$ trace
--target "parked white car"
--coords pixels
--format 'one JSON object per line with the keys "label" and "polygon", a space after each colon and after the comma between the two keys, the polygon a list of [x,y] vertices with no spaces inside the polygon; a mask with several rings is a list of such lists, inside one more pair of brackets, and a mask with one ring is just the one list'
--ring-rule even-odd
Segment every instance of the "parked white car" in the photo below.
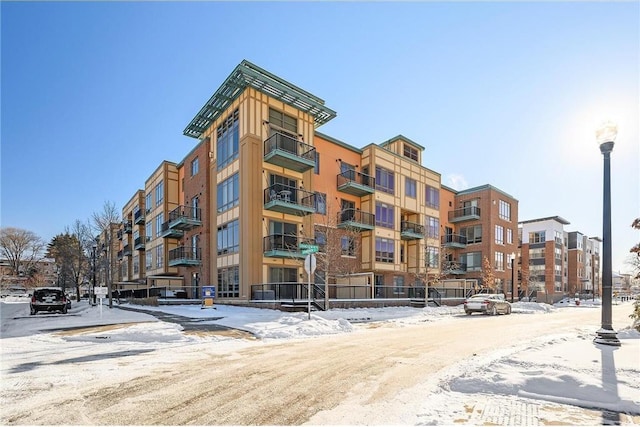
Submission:
{"label": "parked white car", "polygon": [[505,298],[504,294],[476,294],[466,299],[464,303],[465,314],[470,315],[474,312],[479,312],[485,314],[497,315],[498,314],[511,314],[511,305]]}

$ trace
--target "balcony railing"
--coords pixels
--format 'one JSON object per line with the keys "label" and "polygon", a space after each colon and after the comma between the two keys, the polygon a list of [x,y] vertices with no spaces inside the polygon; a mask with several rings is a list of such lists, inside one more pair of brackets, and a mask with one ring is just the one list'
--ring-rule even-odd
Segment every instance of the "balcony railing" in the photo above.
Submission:
{"label": "balcony railing", "polygon": [[401,240],[412,240],[421,239],[425,237],[425,227],[419,224],[414,223],[406,221],[401,221]]}
{"label": "balcony railing", "polygon": [[175,228],[171,228],[170,225],[170,221],[166,221],[161,225],[161,229],[160,236],[164,238],[180,238],[183,236],[184,232],[181,230]]}
{"label": "balcony railing", "polygon": [[303,240],[294,235],[280,234],[273,234],[263,238],[263,253],[265,257],[282,258],[304,258],[307,256],[299,249],[299,245]]}
{"label": "balcony railing", "polygon": [[131,256],[132,252],[131,247],[128,243],[127,245],[124,245],[123,248],[122,253],[123,251],[123,256]]}
{"label": "balcony railing", "polygon": [[360,197],[369,194],[373,194],[375,191],[375,177],[353,170],[348,170],[337,175],[337,190]]}
{"label": "balcony railing", "polygon": [[202,264],[201,252],[201,248],[183,247],[179,247],[169,251],[169,258],[168,262],[169,266],[198,266]]}
{"label": "balcony railing", "polygon": [[129,234],[133,233],[132,232],[132,222],[130,221],[123,221],[123,227],[124,233]]}
{"label": "balcony railing", "polygon": [[373,230],[375,227],[375,215],[370,213],[355,209],[349,208],[339,212],[337,216],[337,228],[352,229],[356,231],[360,231]]}
{"label": "balcony railing", "polygon": [[264,209],[275,211],[288,214],[301,215],[307,215],[315,213],[316,209],[316,194],[312,192],[306,191],[295,187],[282,184],[274,184],[264,190]]}
{"label": "balcony railing", "polygon": [[141,237],[137,237],[134,241],[134,249],[137,250],[145,250],[145,244],[147,240],[144,236],[139,236]]}
{"label": "balcony railing", "polygon": [[144,211],[137,209],[134,213],[134,223],[137,224],[144,224],[145,222],[145,216],[143,212]]}
{"label": "balcony railing", "polygon": [[457,209],[448,212],[448,217],[449,221],[453,223],[471,220],[476,220],[480,219],[480,208],[476,206],[468,206],[461,208]]}
{"label": "balcony railing", "polygon": [[288,135],[280,133],[276,133],[264,141],[264,161],[289,169],[301,172],[314,168],[316,163],[316,148]]}
{"label": "balcony railing", "polygon": [[446,263],[442,266],[442,272],[445,274],[455,274],[453,275],[465,274],[467,271],[467,264],[465,263],[451,261]]}
{"label": "balcony railing", "polygon": [[201,209],[197,207],[187,206],[180,205],[169,213],[169,227],[174,229],[183,230],[189,230],[195,227],[202,225],[201,214]]}
{"label": "balcony railing", "polygon": [[459,234],[448,234],[441,237],[441,242],[444,247],[451,248],[465,248],[467,244],[467,237]]}

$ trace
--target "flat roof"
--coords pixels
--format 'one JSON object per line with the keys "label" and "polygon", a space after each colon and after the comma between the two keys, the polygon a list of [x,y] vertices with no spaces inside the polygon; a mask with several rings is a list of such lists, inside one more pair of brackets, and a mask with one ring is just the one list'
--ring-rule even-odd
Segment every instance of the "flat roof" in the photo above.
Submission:
{"label": "flat roof", "polygon": [[551,216],[549,217],[540,218],[522,221],[519,221],[519,224],[523,224],[539,222],[550,220],[554,220],[560,223],[561,224],[566,225],[570,224],[570,222],[563,218],[559,216]]}
{"label": "flat roof", "polygon": [[336,112],[326,107],[322,99],[276,76],[244,59],[233,71],[200,110],[183,131],[184,135],[195,138],[200,138],[204,132],[240,95],[248,87],[252,87],[262,93],[279,100],[311,115],[314,119],[316,128],[336,117]]}
{"label": "flat roof", "polygon": [[484,184],[486,185],[479,186],[456,192],[456,195],[464,195],[490,189],[498,192],[501,193],[510,198],[517,201],[518,199],[503,191],[489,184]]}

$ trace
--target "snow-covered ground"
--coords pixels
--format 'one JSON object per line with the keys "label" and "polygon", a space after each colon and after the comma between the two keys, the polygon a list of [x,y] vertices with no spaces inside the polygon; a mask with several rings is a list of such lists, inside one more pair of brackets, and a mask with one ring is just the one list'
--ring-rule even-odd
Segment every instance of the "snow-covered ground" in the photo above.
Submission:
{"label": "snow-covered ground", "polygon": [[[599,324],[576,325],[575,333],[552,333],[471,359],[439,374],[437,388],[428,396],[408,390],[378,410],[387,412],[387,418],[371,418],[371,408],[345,407],[353,419],[354,411],[362,410],[362,423],[421,424],[425,418],[389,418],[390,406],[398,411],[409,402],[440,424],[535,424],[536,411],[531,409],[531,401],[563,405],[576,411],[560,411],[556,419],[559,424],[585,425],[593,423],[593,413],[582,416],[585,411],[608,413],[602,423],[640,424],[640,333],[631,328],[632,302],[622,302],[614,306],[615,311],[624,310],[626,323],[613,323],[622,346],[613,347],[596,344],[592,341]],[[21,299],[5,299],[0,306],[2,316],[0,408],[10,406],[20,394],[20,367],[34,358],[33,363],[39,363],[60,349],[52,344],[58,342],[74,343],[74,357],[82,357],[84,348],[99,345],[106,346],[104,353],[123,351],[133,342],[144,342],[146,349],[184,348],[213,341],[222,349],[229,350],[255,345],[257,341],[229,334],[186,334],[179,325],[160,321],[150,315],[128,310],[91,307],[85,302],[75,303],[68,315],[44,314],[29,317],[27,304]],[[285,340],[333,334],[349,334],[374,322],[391,322],[399,326],[449,320],[463,313],[462,307],[355,309],[313,312],[309,321],[307,313],[288,313],[272,310],[216,305],[214,309],[190,305],[137,308],[161,311],[194,319],[200,324],[218,324],[249,332],[261,340]],[[554,306],[535,303],[513,303],[513,316],[531,316],[531,322],[545,321],[545,314],[565,310],[600,310],[599,301],[583,301],[578,307],[570,300]],[[459,413],[449,407],[448,402],[470,399],[487,401],[482,414]],[[72,376],[79,383],[96,379],[90,371],[63,364],[55,366],[57,375]],[[310,420],[310,424],[336,424],[340,418],[335,415],[318,413]],[[518,413],[520,418],[504,419],[504,408],[489,402],[511,405],[510,414]],[[83,332],[66,335],[59,328],[94,327]],[[175,358],[189,357],[193,353],[175,351]],[[121,325],[102,333],[100,328],[110,324]],[[12,423],[2,415],[0,423]],[[514,410],[514,405],[521,405],[521,410]]]}

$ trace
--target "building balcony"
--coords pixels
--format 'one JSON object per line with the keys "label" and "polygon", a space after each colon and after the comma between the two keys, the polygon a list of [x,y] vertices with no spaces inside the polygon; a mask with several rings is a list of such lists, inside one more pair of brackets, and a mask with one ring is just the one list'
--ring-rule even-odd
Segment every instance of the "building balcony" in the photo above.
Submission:
{"label": "building balcony", "polygon": [[168,262],[169,267],[179,266],[198,266],[202,265],[201,248],[182,247],[178,247],[169,251]]}
{"label": "building balcony", "polygon": [[445,274],[451,274],[458,275],[465,274],[467,271],[467,267],[466,263],[462,263],[453,261],[450,261],[443,265],[442,272]]}
{"label": "building balcony", "polygon": [[201,209],[196,207],[184,206],[180,205],[169,213],[169,227],[173,229],[182,230],[189,230],[202,225],[201,214]]}
{"label": "building balcony", "polygon": [[137,238],[134,240],[134,249],[137,250],[145,250],[145,244],[148,239],[146,237],[142,236]]}
{"label": "building balcony", "polygon": [[465,248],[467,244],[467,240],[466,236],[461,235],[457,234],[450,234],[441,237],[441,242],[444,248]]}
{"label": "building balcony", "polygon": [[123,251],[122,249],[123,256],[130,256],[132,255],[132,251],[131,246],[127,244],[123,246]]}
{"label": "building balcony", "polygon": [[165,238],[180,238],[183,236],[184,232],[181,230],[174,228],[169,227],[170,221],[165,221],[161,226],[160,237]]}
{"label": "building balcony", "polygon": [[339,191],[361,197],[375,192],[375,178],[366,174],[352,170],[349,170],[337,175],[337,187]]}
{"label": "building balcony", "polygon": [[138,210],[134,212],[134,224],[138,225],[139,224],[144,224],[145,222],[145,216],[142,210]]}
{"label": "building balcony", "polygon": [[304,172],[315,167],[316,163],[316,151],[315,147],[311,146],[288,135],[280,133],[276,133],[264,141],[264,161],[273,164],[292,170],[299,172]]}
{"label": "building balcony", "polygon": [[281,184],[274,184],[264,190],[264,209],[275,211],[287,214],[299,215],[303,216],[315,213],[315,193],[306,191],[298,188]]}
{"label": "building balcony", "polygon": [[376,215],[351,208],[338,213],[337,220],[338,222],[337,227],[343,229],[350,229],[359,232],[375,229],[375,216]]}
{"label": "building balcony", "polygon": [[263,238],[263,254],[265,257],[280,258],[297,258],[304,259],[306,256],[299,247],[299,245],[303,239],[299,239],[297,236],[280,234],[273,234],[275,235],[270,235]]}
{"label": "building balcony", "polygon": [[469,206],[461,208],[448,212],[448,216],[449,222],[453,223],[480,219],[480,208],[476,206]]}
{"label": "building balcony", "polygon": [[124,233],[129,234],[133,233],[132,232],[132,222],[130,221],[123,221],[123,227]]}
{"label": "building balcony", "polygon": [[118,240],[122,240],[123,238],[123,230],[121,229],[119,229],[116,234],[117,234],[117,238]]}
{"label": "building balcony", "polygon": [[406,221],[401,221],[401,240],[412,240],[423,239],[425,236],[425,227],[419,224],[414,223]]}

